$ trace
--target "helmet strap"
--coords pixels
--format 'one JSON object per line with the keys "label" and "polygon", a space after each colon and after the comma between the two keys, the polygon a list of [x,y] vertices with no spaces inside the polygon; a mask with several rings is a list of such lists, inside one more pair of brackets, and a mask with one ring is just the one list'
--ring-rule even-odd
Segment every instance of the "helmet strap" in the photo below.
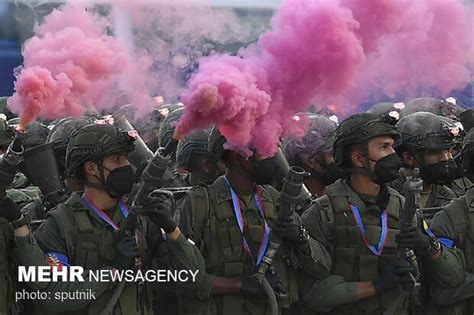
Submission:
{"label": "helmet strap", "polygon": [[364,166],[362,167],[354,168],[356,169],[352,171],[355,171],[360,172],[367,175],[373,179],[375,182],[375,176],[374,172],[372,172],[370,165],[370,161],[372,161],[377,162],[374,160],[370,159],[369,154],[368,145],[368,141],[364,141],[362,144],[362,153],[364,157]]}
{"label": "helmet strap", "polygon": [[104,170],[105,168],[103,164],[103,160],[104,159],[100,158],[94,161],[98,166],[99,172],[99,177],[95,175],[94,176],[101,182],[99,183],[93,183],[86,180],[82,182],[84,185],[95,188],[100,190],[107,191],[109,190],[106,184],[105,175]]}

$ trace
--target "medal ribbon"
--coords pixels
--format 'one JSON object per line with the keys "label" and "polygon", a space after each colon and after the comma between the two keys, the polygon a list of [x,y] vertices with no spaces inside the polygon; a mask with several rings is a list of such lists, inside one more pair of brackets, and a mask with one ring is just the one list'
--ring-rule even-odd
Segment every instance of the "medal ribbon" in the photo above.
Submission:
{"label": "medal ribbon", "polygon": [[[101,209],[94,205],[94,203],[84,194],[83,193],[82,198],[88,206],[98,214],[100,218],[114,228],[115,231],[121,230],[120,229],[114,221]],[[125,218],[129,217],[128,216],[128,210],[125,204],[122,200],[119,200],[118,204],[121,211]]]}
{"label": "medal ribbon", "polygon": [[[264,223],[264,235],[262,236],[262,240],[259,247],[257,260],[256,261],[256,266],[259,266],[262,260],[267,248],[269,240],[270,230],[266,221],[265,220],[265,213],[261,195],[257,186],[254,196],[259,212],[260,216]],[[244,234],[245,223],[242,212],[239,199],[237,195],[231,186],[227,178],[224,175],[224,178],[230,190],[233,204],[234,212],[242,235],[243,241],[243,247],[250,255],[254,259]]]}
{"label": "medal ribbon", "polygon": [[381,218],[382,231],[377,249],[374,245],[369,244],[366,238],[366,232],[365,227],[362,221],[358,208],[354,204],[349,204],[354,218],[357,224],[363,241],[367,247],[374,255],[379,256],[381,255],[385,246],[386,241],[387,237],[388,223],[388,217],[386,208],[382,213]]}

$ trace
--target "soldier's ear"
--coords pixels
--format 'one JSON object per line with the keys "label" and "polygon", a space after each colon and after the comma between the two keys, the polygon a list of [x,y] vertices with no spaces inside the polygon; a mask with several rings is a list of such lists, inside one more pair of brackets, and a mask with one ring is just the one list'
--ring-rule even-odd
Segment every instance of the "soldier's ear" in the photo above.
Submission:
{"label": "soldier's ear", "polygon": [[351,153],[351,158],[353,166],[358,167],[364,167],[364,163],[365,159],[363,154],[359,151],[357,150],[353,150],[352,155]]}
{"label": "soldier's ear", "polygon": [[314,155],[312,156],[306,155],[302,157],[304,164],[306,164],[306,166],[316,171],[322,172],[323,170],[321,165]]}
{"label": "soldier's ear", "polygon": [[85,174],[89,176],[98,176],[99,174],[98,165],[94,162],[90,161],[86,161],[84,165]]}
{"label": "soldier's ear", "polygon": [[413,155],[412,153],[406,151],[402,153],[402,162],[407,165],[414,166],[420,166],[417,164],[419,164],[416,159]]}

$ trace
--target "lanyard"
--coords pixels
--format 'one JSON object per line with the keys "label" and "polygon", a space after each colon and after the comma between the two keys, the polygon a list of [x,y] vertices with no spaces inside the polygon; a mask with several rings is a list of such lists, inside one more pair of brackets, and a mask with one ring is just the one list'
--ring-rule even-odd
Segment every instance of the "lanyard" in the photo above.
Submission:
{"label": "lanyard", "polygon": [[[114,221],[101,209],[95,206],[91,200],[84,194],[83,193],[82,198],[88,206],[98,214],[102,219],[104,221],[114,228],[115,231],[118,231],[120,229]],[[121,211],[125,218],[129,217],[128,216],[128,211],[126,206],[122,200],[119,200],[119,207]]]}
{"label": "lanyard", "polygon": [[386,208],[382,213],[381,220],[382,229],[380,238],[379,243],[377,249],[374,245],[369,244],[366,238],[366,232],[365,227],[362,221],[358,208],[354,205],[350,203],[350,207],[352,211],[353,216],[357,224],[363,241],[367,247],[374,255],[379,256],[381,255],[385,246],[386,241],[387,237],[388,217]]}
{"label": "lanyard", "polygon": [[[270,234],[270,230],[264,216],[265,213],[260,193],[257,186],[254,196],[259,212],[260,216],[264,223],[264,234],[261,242],[259,247],[258,256],[256,262],[256,266],[259,266],[262,260],[267,248]],[[231,193],[234,211],[242,235],[243,241],[243,246],[246,251],[252,256],[249,246],[244,234],[244,230],[245,224],[238,196],[232,188],[228,180],[224,175],[224,178],[229,188]]]}

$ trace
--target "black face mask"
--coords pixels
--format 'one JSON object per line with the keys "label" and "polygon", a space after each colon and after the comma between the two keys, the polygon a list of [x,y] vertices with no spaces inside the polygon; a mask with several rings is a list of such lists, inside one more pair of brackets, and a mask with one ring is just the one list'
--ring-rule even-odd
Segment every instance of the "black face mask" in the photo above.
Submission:
{"label": "black face mask", "polygon": [[420,168],[420,177],[425,181],[430,184],[434,184],[443,185],[448,183],[451,181],[450,176],[450,172],[448,160],[436,163],[427,165],[422,165]]}
{"label": "black face mask", "polygon": [[327,186],[333,183],[337,180],[344,177],[345,174],[343,170],[339,167],[334,164],[330,164],[324,168],[324,172],[322,174],[318,172],[314,171],[315,172],[311,172],[311,176],[315,178],[321,182],[324,186]]}
{"label": "black face mask", "polygon": [[265,184],[269,184],[281,181],[288,173],[289,167],[286,160],[281,151],[269,158],[262,160],[252,162],[252,166],[251,175],[255,183],[261,185]]}
{"label": "black face mask", "polygon": [[460,158],[461,154],[459,154],[453,159],[448,160],[448,166],[449,182],[451,182],[455,180],[463,177],[466,176],[463,168],[461,159]]}
{"label": "black face mask", "polygon": [[117,199],[122,197],[130,192],[133,186],[136,181],[136,176],[131,165],[127,165],[115,169],[110,172],[106,180],[105,185],[109,193],[112,198]]}
{"label": "black face mask", "polygon": [[373,175],[374,181],[376,184],[382,185],[397,179],[400,175],[399,171],[402,166],[400,159],[396,153],[392,153],[374,162],[376,162]]}

